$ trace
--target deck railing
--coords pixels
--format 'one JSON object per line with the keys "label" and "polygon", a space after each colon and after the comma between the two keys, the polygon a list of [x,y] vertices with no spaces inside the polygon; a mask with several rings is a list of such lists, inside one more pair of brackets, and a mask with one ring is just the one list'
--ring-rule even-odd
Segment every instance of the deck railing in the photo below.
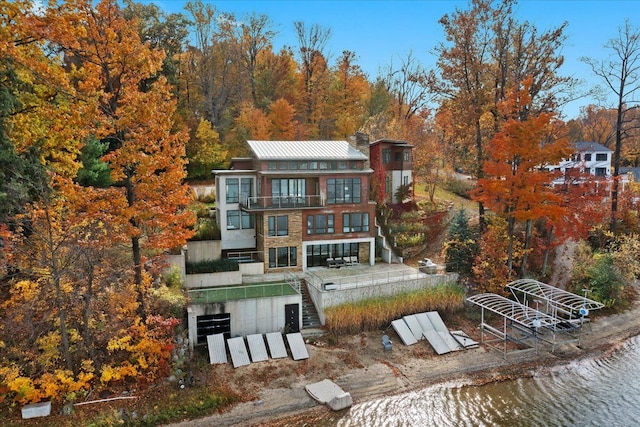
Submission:
{"label": "deck railing", "polygon": [[319,195],[308,195],[304,196],[272,196],[250,197],[243,196],[240,200],[240,207],[248,210],[282,209],[318,208],[317,207],[325,207],[325,198]]}

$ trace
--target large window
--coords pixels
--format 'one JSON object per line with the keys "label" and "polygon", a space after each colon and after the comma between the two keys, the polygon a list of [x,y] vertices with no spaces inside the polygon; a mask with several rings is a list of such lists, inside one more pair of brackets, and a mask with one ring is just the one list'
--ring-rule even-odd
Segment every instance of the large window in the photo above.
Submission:
{"label": "large window", "polygon": [[241,178],[241,183],[240,192],[241,196],[246,197],[253,197],[253,178]]}
{"label": "large window", "polygon": [[227,230],[248,229],[254,229],[254,216],[245,212],[242,212],[238,210],[228,210],[227,213]]}
{"label": "large window", "polygon": [[596,161],[607,161],[608,159],[608,153],[596,153]]}
{"label": "large window", "polygon": [[228,178],[225,180],[226,184],[226,203],[238,203],[239,199],[239,178]]}
{"label": "large window", "polygon": [[238,210],[231,210],[227,211],[227,229],[229,230],[233,230],[240,229],[240,211]]}
{"label": "large window", "polygon": [[296,266],[297,264],[297,247],[279,247],[277,248],[269,248],[269,268]]}
{"label": "large window", "polygon": [[304,197],[306,193],[305,185],[306,183],[304,179],[272,179],[271,183],[272,195],[274,197]]}
{"label": "large window", "polygon": [[268,236],[288,236],[288,216],[285,215],[281,216],[268,216]]}
{"label": "large window", "polygon": [[361,199],[361,178],[347,178],[333,179],[327,179],[327,202],[330,204],[353,203],[360,203]]}
{"label": "large window", "polygon": [[307,218],[307,234],[330,234],[334,233],[334,215],[330,214],[324,215],[309,215]]}
{"label": "large window", "polygon": [[327,258],[332,257],[332,258],[349,257],[359,257],[359,243],[346,243],[344,244],[333,244],[311,245],[307,246],[306,254],[307,260],[307,267],[321,266],[325,266]]}
{"label": "large window", "polygon": [[343,213],[343,233],[369,231],[369,213]]}

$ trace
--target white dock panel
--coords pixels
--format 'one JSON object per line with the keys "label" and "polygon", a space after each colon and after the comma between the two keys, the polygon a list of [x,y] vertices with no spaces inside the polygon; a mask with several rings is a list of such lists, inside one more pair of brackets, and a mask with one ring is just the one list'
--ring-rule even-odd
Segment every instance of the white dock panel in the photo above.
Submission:
{"label": "white dock panel", "polygon": [[434,330],[424,331],[424,336],[433,348],[438,355],[445,354],[451,352],[450,348],[447,344],[442,338],[440,334]]}
{"label": "white dock panel", "polygon": [[207,343],[209,354],[210,360],[210,364],[220,364],[227,363],[227,356],[225,342],[224,338],[224,334],[216,334],[212,335],[207,335]]}
{"label": "white dock panel", "polygon": [[438,312],[434,311],[426,313],[434,328],[439,335],[449,348],[452,351],[460,350],[462,347],[451,335],[448,329],[442,320]]}
{"label": "white dock panel", "polygon": [[247,335],[247,342],[248,344],[252,362],[257,362],[264,361],[268,360],[268,357],[266,348],[262,334],[253,334],[251,335]]}
{"label": "white dock panel", "polygon": [[435,330],[428,317],[426,313],[424,311],[423,313],[419,313],[415,315],[420,325],[423,332],[435,331]]}
{"label": "white dock panel", "polygon": [[438,312],[436,311],[430,311],[432,312],[427,312],[426,314],[434,328],[437,332],[444,332],[449,333],[448,329],[442,320]]}
{"label": "white dock panel", "polygon": [[420,324],[417,319],[415,315],[409,315],[403,317],[404,320],[407,325],[414,336],[418,341],[422,339],[423,337],[423,331]]}
{"label": "white dock panel", "polygon": [[251,364],[245,343],[244,338],[242,337],[235,337],[227,340],[227,344],[229,347],[234,368]]}
{"label": "white dock panel", "polygon": [[397,333],[405,345],[409,346],[417,343],[417,341],[413,335],[413,334],[403,319],[398,319],[391,322],[394,329]]}
{"label": "white dock panel", "polygon": [[450,331],[450,333],[455,340],[465,349],[473,348],[477,348],[479,345],[479,343],[470,338],[467,334],[462,331]]}
{"label": "white dock panel", "polygon": [[271,358],[275,359],[280,358],[284,358],[288,357],[288,355],[281,332],[273,332],[268,334],[267,332],[266,337],[270,352]]}
{"label": "white dock panel", "polygon": [[288,344],[292,354],[292,358],[295,360],[309,359],[309,355],[303,338],[301,333],[292,333],[286,335]]}

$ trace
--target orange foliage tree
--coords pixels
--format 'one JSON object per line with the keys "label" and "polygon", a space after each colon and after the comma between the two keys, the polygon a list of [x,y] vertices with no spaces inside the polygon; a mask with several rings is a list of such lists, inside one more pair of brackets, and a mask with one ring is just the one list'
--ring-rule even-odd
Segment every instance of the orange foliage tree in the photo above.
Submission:
{"label": "orange foliage tree", "polygon": [[[5,135],[18,151],[33,150],[48,179],[38,187],[39,195],[32,203],[23,206],[15,228],[2,227],[3,248],[11,246],[12,277],[7,277],[0,310],[0,400],[10,398],[23,403],[42,399],[73,400],[86,391],[97,377],[105,381],[154,378],[166,371],[172,344],[171,333],[176,321],[152,314],[145,319],[145,299],[153,279],[142,265],[164,249],[183,244],[190,233],[191,214],[186,212],[187,188],[183,185],[185,132],[173,130],[174,101],[165,80],[156,76],[163,55],[142,44],[135,33],[136,23],[125,20],[116,2],[106,0],[96,5],[87,1],[71,1],[35,12],[28,2],[9,4],[0,1],[5,26],[0,33],[2,48],[23,80],[8,88],[29,105],[12,116]],[[114,185],[105,189],[80,186],[74,181],[81,166],[80,151],[84,142],[93,135],[108,143],[108,152],[103,159],[110,167]],[[49,58],[44,49],[64,53]],[[22,88],[33,88],[32,93],[21,93]],[[129,243],[129,251],[122,251],[123,243]]]}
{"label": "orange foliage tree", "polygon": [[173,115],[177,106],[166,79],[157,75],[162,66],[163,52],[142,43],[132,22],[127,21],[117,3],[111,0],[103,0],[94,7],[91,1],[80,1],[64,3],[55,9],[49,9],[42,21],[41,33],[66,55],[65,60],[71,67],[78,92],[96,105],[90,122],[94,134],[109,144],[104,160],[109,164],[115,191],[111,195],[127,203],[113,202],[114,216],[126,219],[128,226],[125,231],[130,244],[135,282],[138,286],[138,297],[141,315],[145,316],[145,289],[142,278],[145,259],[168,247],[181,246],[192,233],[189,227],[194,221],[193,214],[184,208],[189,200],[189,189],[183,182],[185,175],[185,145],[188,135],[186,131],[173,129]]}
{"label": "orange foliage tree", "polygon": [[533,220],[544,217],[558,217],[564,215],[565,211],[550,185],[554,176],[543,169],[544,164],[557,164],[571,152],[566,138],[558,136],[562,125],[556,121],[553,114],[547,113],[522,118],[521,112],[526,111],[531,99],[528,93],[529,78],[520,90],[513,92],[506,102],[501,104],[502,113],[508,118],[504,123],[501,131],[496,134],[487,148],[487,159],[482,166],[487,178],[479,178],[477,187],[472,194],[473,199],[483,203],[493,211],[506,219],[509,245],[507,267],[510,272],[513,264],[513,251],[516,223],[526,221],[528,231]]}

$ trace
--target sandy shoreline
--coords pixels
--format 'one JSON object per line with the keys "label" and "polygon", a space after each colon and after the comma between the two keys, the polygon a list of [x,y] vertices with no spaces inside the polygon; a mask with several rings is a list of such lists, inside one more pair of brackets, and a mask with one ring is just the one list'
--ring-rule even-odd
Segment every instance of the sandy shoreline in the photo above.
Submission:
{"label": "sandy shoreline", "polygon": [[[484,347],[437,356],[425,340],[409,347],[402,345],[393,331],[387,331],[394,342],[393,352],[384,353],[380,340],[383,331],[365,333],[341,339],[336,345],[329,346],[323,338],[315,345],[307,345],[310,357],[307,361],[273,360],[235,369],[230,366],[212,366],[216,373],[244,396],[250,396],[250,401],[236,405],[226,412],[195,420],[170,425],[175,427],[216,426],[281,426],[313,425],[315,421],[332,418],[336,419],[339,415],[310,398],[304,389],[305,385],[328,378],[350,393],[355,404],[374,399],[421,389],[434,384],[452,381],[462,381],[480,383],[532,375],[539,367],[563,365],[577,359],[598,357],[614,350],[627,339],[640,334],[640,302],[636,301],[632,309],[620,314],[596,318],[590,327],[586,327],[578,346],[576,342],[557,345],[553,354],[550,346],[540,346],[538,353],[532,351],[508,354],[506,361],[501,353]],[[476,324],[468,323],[457,326],[479,342],[479,330]]]}

